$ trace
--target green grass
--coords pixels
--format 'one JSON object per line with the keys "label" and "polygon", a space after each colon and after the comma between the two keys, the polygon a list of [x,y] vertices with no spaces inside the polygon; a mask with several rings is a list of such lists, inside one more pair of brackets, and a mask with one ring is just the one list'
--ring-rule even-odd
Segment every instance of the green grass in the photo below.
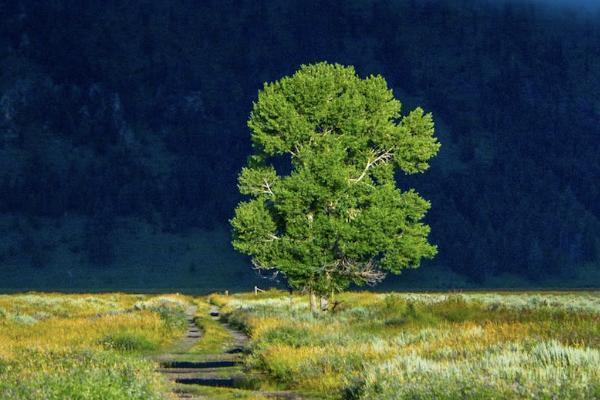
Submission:
{"label": "green grass", "polygon": [[202,332],[202,340],[198,341],[189,351],[194,354],[203,355],[217,354],[221,353],[231,344],[232,340],[231,336],[219,321],[215,320],[209,316],[210,308],[209,304],[205,302],[197,302],[198,308],[194,320],[195,323]]}
{"label": "green grass", "polygon": [[98,400],[125,400],[133,399],[146,400],[165,399],[166,388],[153,371],[153,365],[143,360],[125,356],[112,351],[76,350],[78,351],[19,351],[16,358],[11,361],[3,362],[0,371],[0,398],[15,400],[56,400],[75,399]]}
{"label": "green grass", "polygon": [[231,388],[209,387],[196,386],[194,387],[180,385],[181,389],[188,393],[198,396],[203,396],[199,398],[204,398],[212,400],[231,400],[235,399],[244,400],[267,400],[269,397],[264,396],[259,393],[256,393],[240,389]]}
{"label": "green grass", "polygon": [[[207,298],[113,294],[91,295],[30,294],[0,295],[0,398],[20,400],[71,399],[83,400],[168,399],[171,388],[154,370],[157,365],[148,357],[163,352],[172,352],[185,330],[184,310],[192,304],[197,306],[196,321],[203,331],[203,338],[185,351],[190,360],[205,360],[231,346],[231,336],[221,324],[208,316],[211,304],[219,305],[225,318],[251,335],[250,353],[245,359],[244,371],[252,378],[252,387],[264,390],[293,390],[309,398],[358,400],[417,399],[600,399],[600,292],[524,292],[420,293],[348,293],[338,296],[337,310],[316,317],[310,314],[306,297],[272,291],[255,296],[249,293],[232,296],[214,295]],[[195,394],[213,399],[262,399],[261,391],[196,387]],[[221,371],[225,374],[243,370],[236,367]]]}
{"label": "green grass", "polygon": [[594,399],[600,398],[600,297],[599,292],[563,293],[502,293],[484,292],[464,294],[392,294],[348,293],[339,297],[340,303],[335,312],[315,317],[310,313],[305,298],[272,292],[257,298],[247,295],[231,297],[218,296],[212,300],[222,303],[232,322],[245,327],[252,337],[252,354],[248,359],[246,366],[267,375],[271,385],[333,399]]}
{"label": "green grass", "polygon": [[172,346],[185,331],[184,311],[190,300],[180,296],[158,296],[112,294],[98,295],[67,295],[30,293],[17,295],[0,295],[0,399],[23,400],[92,400],[167,399],[170,388],[155,371],[156,364],[145,357]]}
{"label": "green grass", "polygon": [[111,349],[123,352],[149,352],[157,349],[153,343],[141,334],[126,332],[118,332],[116,333],[110,334],[104,337],[100,340],[100,344],[107,349]]}

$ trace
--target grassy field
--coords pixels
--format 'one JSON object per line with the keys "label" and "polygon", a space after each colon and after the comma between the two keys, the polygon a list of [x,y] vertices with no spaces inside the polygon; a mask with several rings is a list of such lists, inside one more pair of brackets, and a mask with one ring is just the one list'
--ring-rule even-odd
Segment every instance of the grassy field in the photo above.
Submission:
{"label": "grassy field", "polygon": [[[205,335],[191,351],[199,357],[224,347],[229,338],[217,322],[205,317],[212,303],[221,307],[222,317],[250,334],[250,350],[245,362],[246,371],[261,377],[261,389],[294,391],[305,394],[306,398],[331,399],[600,399],[600,292],[541,292],[515,293],[505,292],[410,294],[349,293],[338,296],[336,310],[315,317],[309,311],[306,297],[273,291],[256,296],[249,294],[201,297],[106,294],[87,295],[31,294],[0,295],[0,399],[32,400],[51,399],[170,399],[170,385],[155,372],[156,364],[150,357],[170,348],[185,331],[184,310],[193,302],[198,308],[199,322]],[[242,391],[198,388],[208,398],[247,398]]]}
{"label": "grassy field", "polygon": [[252,337],[252,352],[247,366],[264,372],[273,385],[310,393],[315,397],[340,399],[600,399],[600,297],[598,293],[487,293],[463,294],[390,294],[350,293],[340,296],[336,312],[316,318],[311,315],[304,298],[277,293],[268,293],[258,298],[246,295],[232,297],[212,296],[211,301],[222,306],[230,321],[245,329]]}
{"label": "grassy field", "polygon": [[0,296],[0,399],[28,400],[45,399],[51,400],[78,399],[164,399],[167,388],[154,371],[155,365],[143,358],[169,346],[183,333],[185,325],[184,312],[189,300],[176,296],[165,296],[155,297],[117,294],[91,295],[24,294]]}

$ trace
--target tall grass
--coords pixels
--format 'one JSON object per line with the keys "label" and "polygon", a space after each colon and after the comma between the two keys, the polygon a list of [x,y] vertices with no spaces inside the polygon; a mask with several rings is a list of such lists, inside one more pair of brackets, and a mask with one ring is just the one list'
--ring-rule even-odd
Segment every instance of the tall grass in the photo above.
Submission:
{"label": "tall grass", "polygon": [[0,370],[0,399],[33,400],[37,399],[52,400],[82,399],[91,400],[123,400],[128,399],[151,400],[165,399],[166,388],[159,378],[153,371],[153,365],[144,360],[126,356],[113,351],[83,350],[72,351],[68,350],[53,351],[35,350],[23,350],[15,353],[11,360],[3,362],[3,366]]}
{"label": "tall grass", "polygon": [[271,293],[256,299],[246,295],[234,297],[215,296],[212,301],[223,304],[231,322],[244,327],[252,336],[252,353],[247,366],[265,372],[276,385],[315,393],[326,398],[377,399],[525,399],[531,398],[590,399],[600,398],[600,296],[596,293],[549,294],[537,293],[510,294],[492,293],[452,294],[386,294],[352,293],[342,295],[336,312],[315,318],[309,311],[305,299],[280,293]]}
{"label": "tall grass", "polygon": [[153,353],[172,344],[185,330],[184,310],[189,302],[186,298],[175,296],[163,296],[155,297],[115,294],[89,296],[85,295],[26,294],[20,295],[0,296],[0,398],[20,400],[55,399],[154,399],[165,398],[166,388],[154,372],[154,364],[139,356]]}

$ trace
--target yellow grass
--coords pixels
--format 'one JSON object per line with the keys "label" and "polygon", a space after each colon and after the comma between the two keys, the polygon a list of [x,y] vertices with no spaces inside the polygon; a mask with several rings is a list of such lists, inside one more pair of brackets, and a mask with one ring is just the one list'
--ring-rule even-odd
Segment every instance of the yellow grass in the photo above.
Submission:
{"label": "yellow grass", "polygon": [[393,294],[347,293],[337,297],[341,303],[336,312],[312,317],[305,297],[273,292],[256,297],[245,295],[231,297],[219,296],[213,300],[223,305],[231,320],[245,325],[252,337],[254,351],[248,362],[249,367],[265,372],[275,382],[288,388],[315,393],[325,398],[386,399],[430,399],[555,398],[575,399],[600,397],[600,297],[598,293],[478,293],[455,295],[442,293],[428,294]]}
{"label": "yellow grass", "polygon": [[171,345],[184,331],[184,320],[179,317],[189,300],[181,296],[145,296],[118,294],[85,295],[42,294],[31,293],[20,295],[0,296],[0,398],[9,398],[17,400],[58,399],[80,396],[87,399],[152,399],[166,398],[166,388],[154,370],[155,366],[151,361],[140,359],[143,355],[152,353]]}

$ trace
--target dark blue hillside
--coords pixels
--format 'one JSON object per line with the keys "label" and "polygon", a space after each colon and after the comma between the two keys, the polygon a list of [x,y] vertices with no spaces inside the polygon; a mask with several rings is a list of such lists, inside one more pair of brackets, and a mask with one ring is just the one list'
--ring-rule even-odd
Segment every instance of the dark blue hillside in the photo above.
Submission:
{"label": "dark blue hillside", "polygon": [[249,134],[245,124],[253,100],[262,84],[292,73],[300,64],[323,60],[354,65],[360,75],[383,74],[405,106],[424,105],[435,117],[443,149],[425,175],[398,178],[400,183],[415,188],[433,204],[428,219],[439,254],[432,263],[399,279],[409,286],[600,286],[600,9],[570,2],[550,7],[551,1],[424,0],[382,1],[289,1],[223,0],[55,1],[13,0],[0,3],[0,288],[75,288],[252,287],[254,278],[246,260],[234,253],[228,243],[228,221],[238,200],[236,176],[250,151]]}

